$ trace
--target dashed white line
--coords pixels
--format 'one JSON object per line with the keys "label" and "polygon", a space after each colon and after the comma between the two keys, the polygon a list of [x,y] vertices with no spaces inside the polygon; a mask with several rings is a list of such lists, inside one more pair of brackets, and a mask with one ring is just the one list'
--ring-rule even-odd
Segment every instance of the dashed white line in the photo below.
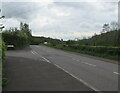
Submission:
{"label": "dashed white line", "polygon": [[96,67],[96,65],[85,62],[83,63],[86,64],[90,66]]}
{"label": "dashed white line", "polygon": [[117,72],[112,72],[115,74],[119,75],[119,73]]}
{"label": "dashed white line", "polygon": [[83,62],[77,59],[73,58],[72,59],[72,60],[79,61],[81,63],[91,66],[96,67],[96,65],[85,62]]}

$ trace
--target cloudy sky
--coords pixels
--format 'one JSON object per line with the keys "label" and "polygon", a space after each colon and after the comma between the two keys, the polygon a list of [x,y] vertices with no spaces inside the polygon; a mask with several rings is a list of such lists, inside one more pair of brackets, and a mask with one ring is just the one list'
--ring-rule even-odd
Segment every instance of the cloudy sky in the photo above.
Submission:
{"label": "cloudy sky", "polygon": [[105,23],[109,23],[112,21],[117,21],[118,19],[118,3],[116,2],[97,2],[97,0],[92,0],[96,2],[88,2],[90,0],[87,0],[87,2],[70,2],[71,1],[63,2],[54,1],[46,2],[13,2],[13,0],[11,2],[7,2],[7,1],[5,2],[2,2],[2,14],[6,17],[3,21],[3,23],[7,29],[11,27],[19,27],[20,21],[25,22],[29,24],[32,31],[32,34],[35,36],[42,36],[56,38],[67,40],[69,39],[82,38],[85,36],[86,37],[94,35],[94,33],[99,33],[102,29],[102,25]]}

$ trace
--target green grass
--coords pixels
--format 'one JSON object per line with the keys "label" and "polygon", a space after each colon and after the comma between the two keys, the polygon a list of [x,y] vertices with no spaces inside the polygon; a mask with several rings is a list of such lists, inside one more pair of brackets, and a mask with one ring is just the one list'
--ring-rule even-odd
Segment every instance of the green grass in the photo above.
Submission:
{"label": "green grass", "polygon": [[[53,46],[48,44],[44,46],[49,46],[50,47],[59,49],[68,51],[75,52],[83,54],[87,54],[88,55],[100,57],[113,60],[120,61],[120,57],[117,55],[110,55],[103,53],[97,53],[93,51],[80,50],[71,48],[69,47],[57,46]],[[43,43],[42,45],[44,45]]]}

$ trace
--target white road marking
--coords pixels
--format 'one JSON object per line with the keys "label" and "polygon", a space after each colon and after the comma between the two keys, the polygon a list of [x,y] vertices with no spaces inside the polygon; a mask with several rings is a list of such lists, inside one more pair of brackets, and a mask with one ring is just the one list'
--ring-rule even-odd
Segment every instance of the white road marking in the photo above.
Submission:
{"label": "white road marking", "polygon": [[34,54],[38,54],[38,53],[34,51],[30,51]]}
{"label": "white road marking", "polygon": [[34,51],[31,51],[31,53],[35,55]]}
{"label": "white road marking", "polygon": [[[95,88],[86,82],[79,78],[78,78],[72,74],[61,67],[56,64],[52,64],[59,68],[63,70],[65,72],[73,77],[81,82],[85,85],[94,90],[95,91],[99,91],[99,90]],[[51,63],[49,60],[42,56],[39,57],[42,57],[46,62]],[[30,51],[35,55],[35,54],[39,54],[38,53],[34,51]]]}
{"label": "white road marking", "polygon": [[46,62],[51,63],[49,60],[42,56],[41,56]]}
{"label": "white road marking", "polygon": [[96,67],[96,65],[85,62],[83,62],[77,59],[73,58],[72,59],[72,60],[79,61],[81,63],[91,66]]}
{"label": "white road marking", "polygon": [[119,75],[119,73],[117,72],[112,72],[115,74]]}
{"label": "white road marking", "polygon": [[89,65],[90,66],[96,67],[96,65],[85,62],[82,63]]}
{"label": "white road marking", "polygon": [[73,77],[84,84],[85,85],[94,90],[95,91],[100,91],[98,89],[94,88],[94,87],[83,80],[75,76],[61,67],[59,65],[55,64],[54,65],[61,69],[65,72]]}
{"label": "white road marking", "polygon": [[[49,60],[42,56],[39,57],[43,58],[46,62],[51,63]],[[38,53],[34,51],[30,51],[35,55],[38,55]]]}

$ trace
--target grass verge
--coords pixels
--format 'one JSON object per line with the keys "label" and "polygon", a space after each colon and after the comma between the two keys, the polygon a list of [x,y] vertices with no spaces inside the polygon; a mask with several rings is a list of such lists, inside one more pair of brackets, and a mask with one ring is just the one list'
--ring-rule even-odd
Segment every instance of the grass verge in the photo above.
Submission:
{"label": "grass verge", "polygon": [[120,57],[117,55],[110,55],[103,53],[105,54],[101,53],[97,53],[93,51],[88,51],[75,49],[68,47],[58,46],[54,46],[47,44],[42,44],[42,45],[50,47],[59,49],[68,51],[75,52],[83,54],[87,54],[88,55],[100,57],[112,60],[119,61],[120,61]]}

